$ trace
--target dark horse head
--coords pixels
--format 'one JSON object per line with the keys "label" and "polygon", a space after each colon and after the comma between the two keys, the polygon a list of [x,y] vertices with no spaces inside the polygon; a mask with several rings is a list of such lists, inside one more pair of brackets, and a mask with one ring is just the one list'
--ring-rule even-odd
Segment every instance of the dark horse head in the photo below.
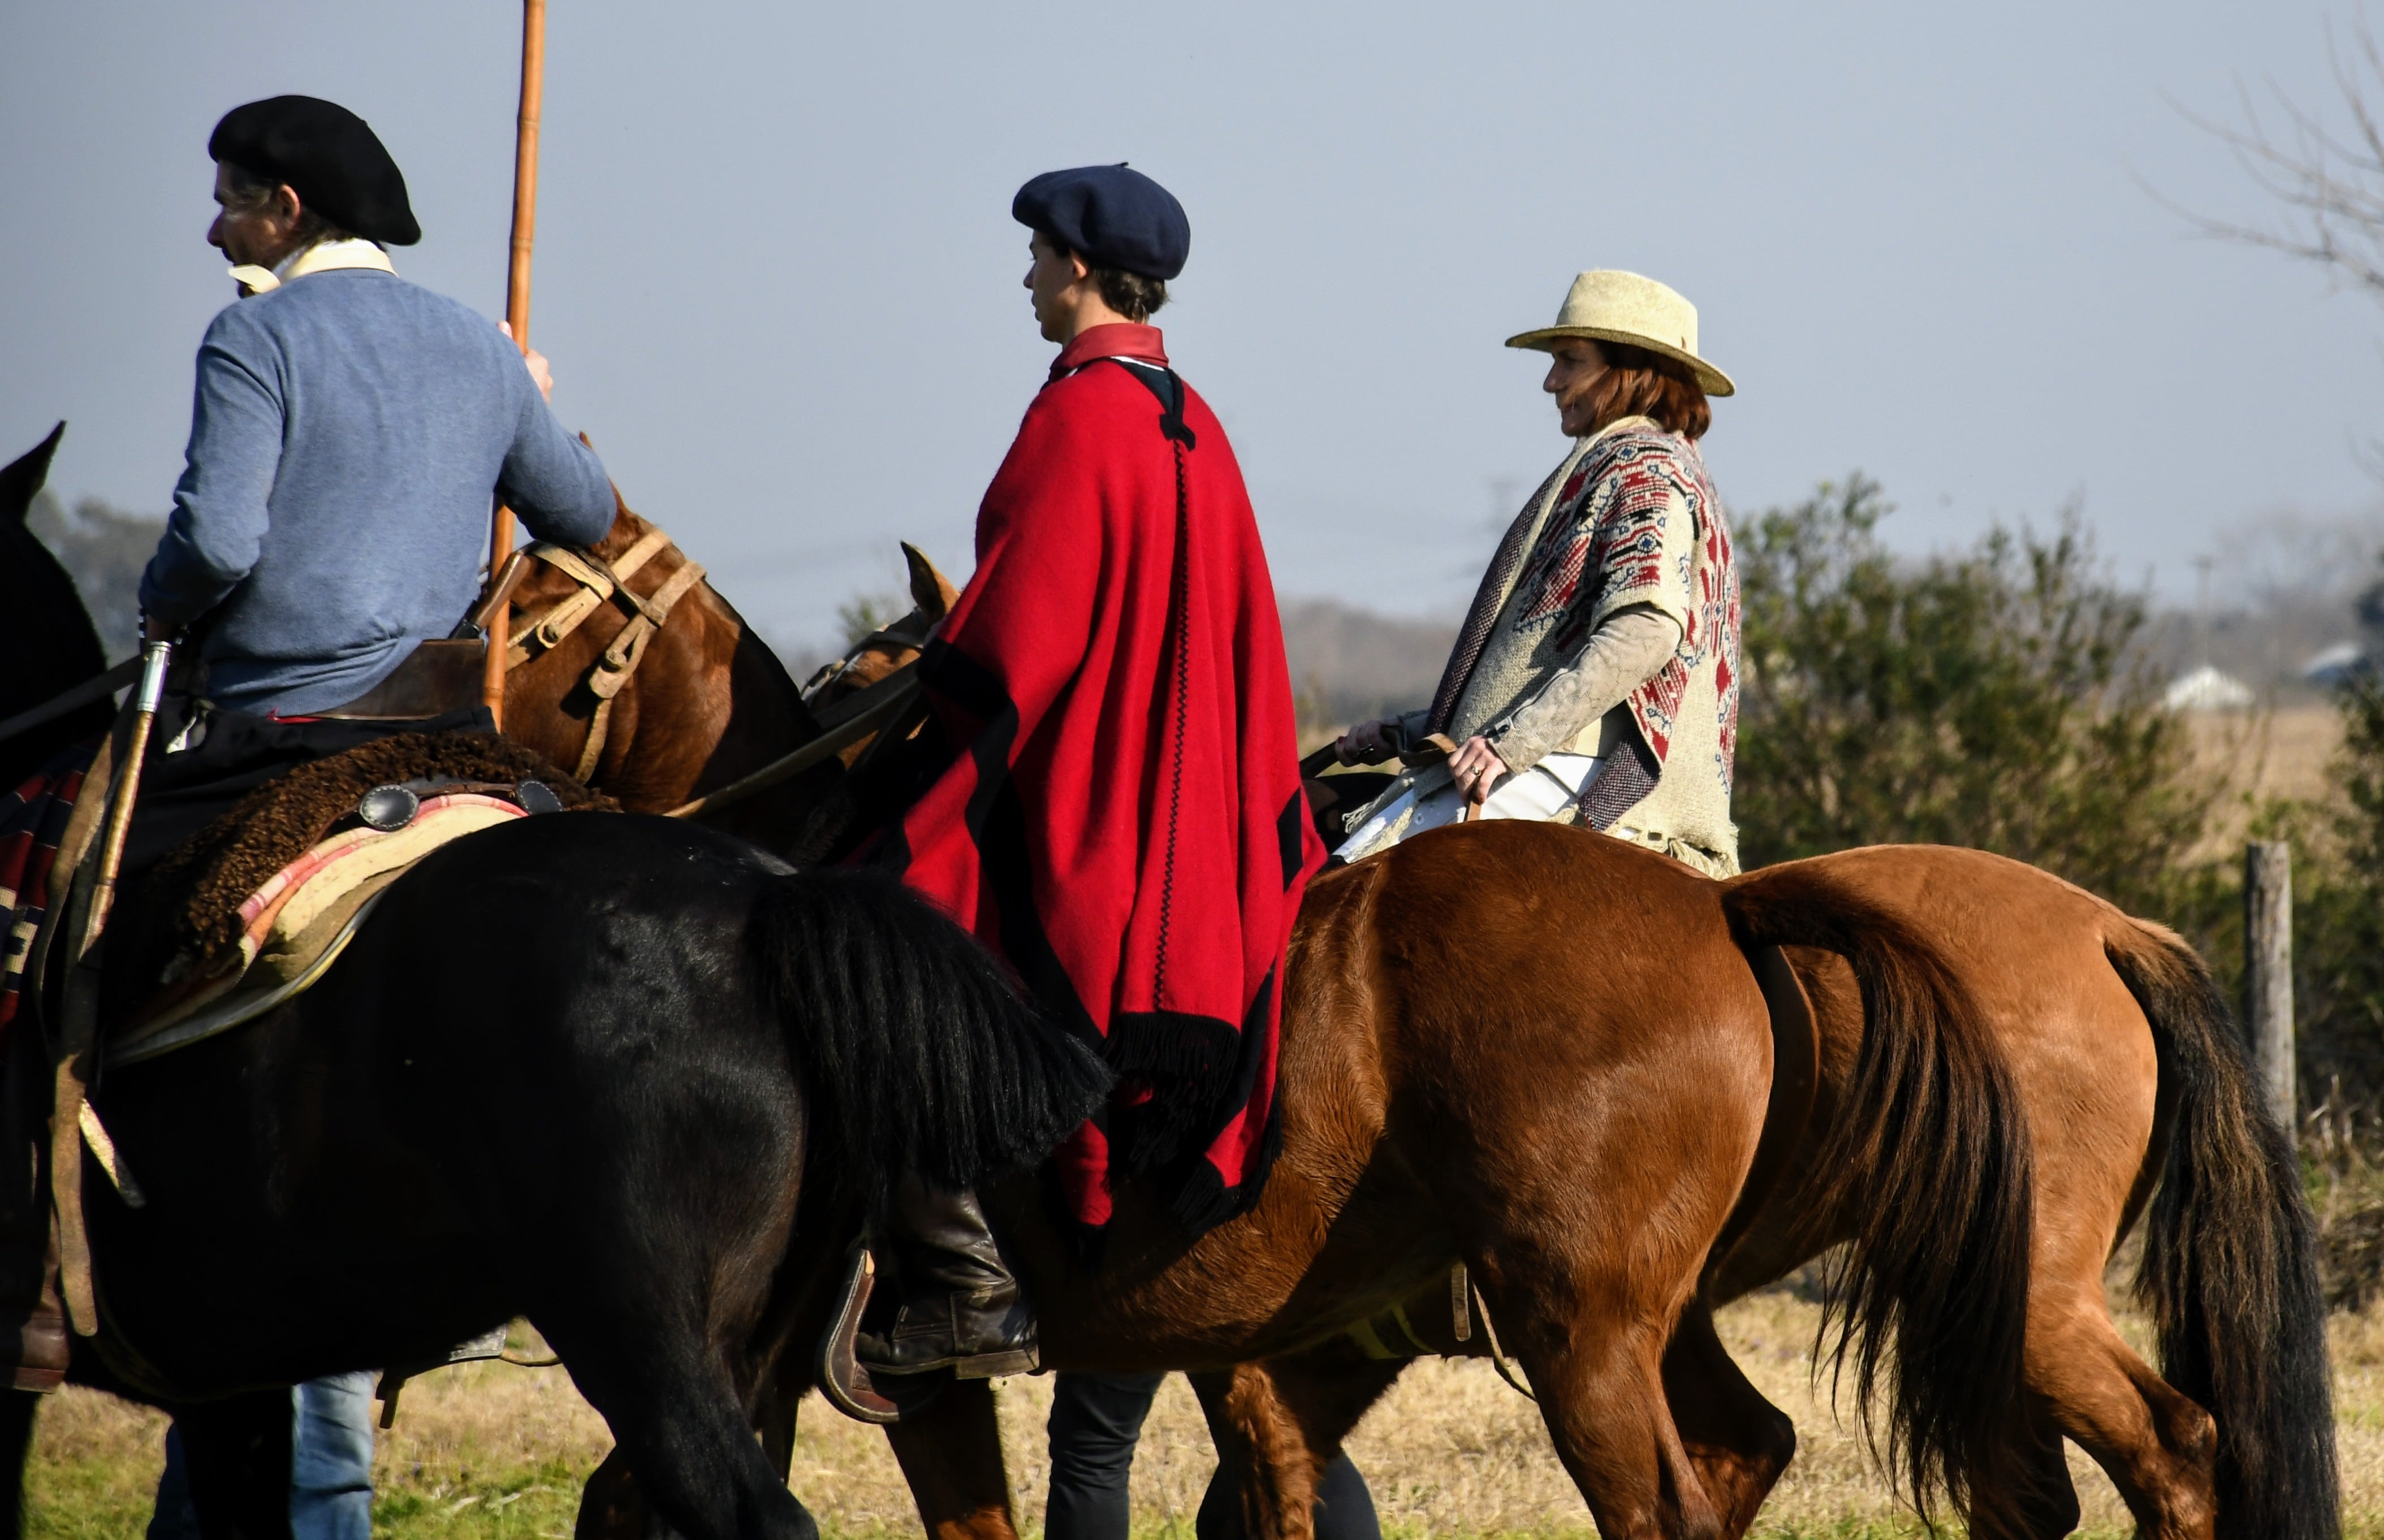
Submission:
{"label": "dark horse head", "polygon": [[[61,421],[38,446],[0,471],[0,627],[13,640],[5,665],[0,665],[0,722],[50,700],[102,672],[107,664],[98,635],[68,575],[27,526],[31,505],[43,484],[66,425]],[[106,731],[114,713],[105,698],[0,743],[0,792],[12,788],[69,744]]]}

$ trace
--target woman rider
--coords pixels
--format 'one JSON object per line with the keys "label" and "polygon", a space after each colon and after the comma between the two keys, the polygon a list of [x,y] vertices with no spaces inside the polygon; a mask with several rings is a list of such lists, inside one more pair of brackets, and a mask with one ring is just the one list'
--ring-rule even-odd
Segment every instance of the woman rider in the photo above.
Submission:
{"label": "woman rider", "polygon": [[1707,398],[1734,393],[1730,379],[1698,355],[1695,308],[1670,287],[1635,274],[1604,269],[1578,275],[1553,326],[1511,337],[1507,345],[1549,352],[1553,360],[1544,383],[1574,445],[1507,531],[1479,588],[1431,707],[1353,727],[1335,746],[1345,764],[1413,754],[1430,735],[1446,734],[1455,751],[1402,772],[1378,799],[1350,817],[1339,858],[1353,862],[1416,833],[1473,814],[1574,822],[1668,854],[1716,877],[1737,871],[1736,832],[1729,810],[1739,675],[1739,592],[1725,521],[1696,444],[1711,420]]}

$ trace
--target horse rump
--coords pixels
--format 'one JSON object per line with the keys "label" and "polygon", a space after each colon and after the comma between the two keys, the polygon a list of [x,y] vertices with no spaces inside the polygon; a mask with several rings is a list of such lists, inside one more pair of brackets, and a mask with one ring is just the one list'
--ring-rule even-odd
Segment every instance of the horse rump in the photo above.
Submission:
{"label": "horse rump", "polygon": [[1815,1356],[1841,1373],[1851,1357],[1864,1430],[1878,1453],[1874,1405],[1885,1402],[1885,1463],[1925,1519],[1940,1492],[1980,1531],[2021,1533],[2022,1525],[1979,1521],[2018,1514],[2028,1494],[2023,1360],[2032,1218],[2031,1147],[2018,1094],[1984,1019],[1958,989],[1953,970],[1924,938],[1817,861],[1776,866],[1732,880],[1723,900],[1741,947],[1803,946],[1843,955],[1859,983],[1865,1025],[1856,1064],[1802,1191],[1781,1201],[1831,1217],[1853,1232],[1831,1269]]}
{"label": "horse rump", "polygon": [[859,1198],[879,1208],[895,1178],[911,1172],[949,1186],[971,1186],[985,1177],[1037,1163],[1102,1102],[1113,1079],[1096,1049],[1048,1022],[1012,989],[989,954],[950,920],[888,877],[867,872],[814,868],[774,877],[757,903],[750,932],[770,1005],[785,1023],[822,1138],[816,1144]]}
{"label": "horse rump", "polygon": [[2244,1061],[2228,1006],[2198,954],[2164,927],[2129,919],[2105,938],[2105,955],[2152,1025],[2165,1097],[2174,1088],[2176,1112],[2148,1223],[2137,1289],[2154,1315],[2166,1380],[2211,1413],[2216,1426],[2216,1534],[2224,1539],[2333,1540],[2341,1526],[2325,1315],[2315,1229],[2291,1139],[2267,1112]]}

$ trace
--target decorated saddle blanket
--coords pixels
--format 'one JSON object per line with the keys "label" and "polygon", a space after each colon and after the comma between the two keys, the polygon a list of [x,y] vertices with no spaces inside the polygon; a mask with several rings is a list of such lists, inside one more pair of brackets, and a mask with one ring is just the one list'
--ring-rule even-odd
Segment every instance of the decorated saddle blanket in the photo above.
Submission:
{"label": "decorated saddle blanket", "polygon": [[380,892],[432,851],[469,833],[537,813],[615,806],[526,749],[485,733],[396,734],[296,769],[255,790],[127,888],[109,921],[102,1018],[111,1062],[137,1062],[247,1020],[292,998],[329,968]]}
{"label": "decorated saddle blanket", "polygon": [[101,739],[94,739],[64,751],[0,798],[0,921],[6,924],[5,941],[0,941],[0,1043],[17,1018],[34,941],[64,894],[69,874],[57,866],[58,851]]}

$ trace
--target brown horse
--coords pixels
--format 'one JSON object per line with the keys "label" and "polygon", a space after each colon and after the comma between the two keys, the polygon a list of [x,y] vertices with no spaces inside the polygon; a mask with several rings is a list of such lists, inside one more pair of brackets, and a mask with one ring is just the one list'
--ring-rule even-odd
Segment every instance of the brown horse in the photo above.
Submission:
{"label": "brown horse", "polygon": [[[1046,1364],[1055,1368],[1214,1370],[1324,1341],[1464,1261],[1537,1392],[1552,1437],[1605,1534],[1722,1534],[1776,1472],[1777,1422],[1666,1394],[1676,1373],[1725,1376],[1752,1397],[1725,1356],[1682,1351],[1702,1330],[1697,1285],[1709,1250],[1741,1197],[1772,1105],[1771,1024],[1747,950],[1787,940],[1844,949],[1872,1023],[1852,1115],[1894,1130],[1832,1184],[1861,1202],[1898,1198],[1935,1216],[1932,1225],[1879,1226],[1855,1265],[1864,1285],[1897,1304],[1857,1328],[1943,1344],[2018,1381],[2029,1232],[2027,1137],[2011,1088],[1946,975],[1896,922],[1810,874],[1790,873],[1737,896],[1644,851],[1547,826],[1499,823],[1436,832],[1314,884],[1295,937],[1283,1036],[1284,1149],[1258,1210],[1188,1245],[1165,1211],[1128,1186],[1106,1267],[1091,1275],[1070,1269],[1030,1182],[1000,1188],[994,1212],[1044,1315]],[[933,1534],[1012,1534],[987,1395],[966,1386],[921,1422],[889,1430]],[[1969,1493],[1992,1490],[2020,1410],[2016,1394],[1945,1397],[1916,1383],[1900,1398],[1923,1458]],[[1584,948],[1549,936],[1548,915],[1595,915],[1665,944]]]}
{"label": "brown horse", "polygon": [[[2080,1513],[2060,1446],[2073,1439],[2106,1471],[2149,1540],[2216,1536],[2333,1536],[2339,1528],[2323,1320],[2309,1223],[2290,1144],[2265,1114],[2208,973],[2181,939],[2034,868],[1974,851],[1892,846],[1853,851],[1738,879],[1732,888],[1757,904],[1779,876],[1808,870],[1920,928],[1941,948],[1987,1019],[2028,1114],[2036,1178],[2024,1370],[2029,1402],[2008,1503],[1972,1509],[1973,1534],[2049,1536],[2068,1534]],[[1834,1178],[1886,1131],[1853,1115],[1866,1031],[1863,1005],[1839,957],[1795,948],[1788,954],[1816,1010],[1819,1076],[1811,1121],[1715,1257],[1675,1352],[1705,1360],[1702,1372],[1667,1374],[1676,1417],[1762,1418],[1769,1410],[1722,1366],[1706,1312],[1845,1242],[1867,1248],[1879,1218],[1921,1226],[1931,1216],[1907,1200],[1868,1211]],[[1245,1523],[1253,1534],[1305,1535],[1312,1479],[1405,1364],[1371,1359],[1349,1340],[1197,1381],[1224,1457],[1239,1474]],[[2154,1372],[2114,1330],[2104,1296],[2105,1263],[2151,1201],[2140,1287],[2154,1319],[2167,1376]],[[1957,1395],[1987,1374],[1939,1343],[1894,1366],[1899,1380],[1930,1379]],[[1426,1346],[1446,1353],[1481,1350],[1457,1342],[1444,1285],[1400,1312]],[[1860,1289],[1843,1297],[1846,1320],[1876,1319],[1888,1303]],[[1918,1502],[1927,1466],[1909,1456],[1902,1463]],[[1728,1533],[1741,1534],[1755,1513],[1745,1506]],[[1777,1465],[1746,1488],[1758,1500]],[[1858,1384],[1878,1366],[1857,1352]]]}

